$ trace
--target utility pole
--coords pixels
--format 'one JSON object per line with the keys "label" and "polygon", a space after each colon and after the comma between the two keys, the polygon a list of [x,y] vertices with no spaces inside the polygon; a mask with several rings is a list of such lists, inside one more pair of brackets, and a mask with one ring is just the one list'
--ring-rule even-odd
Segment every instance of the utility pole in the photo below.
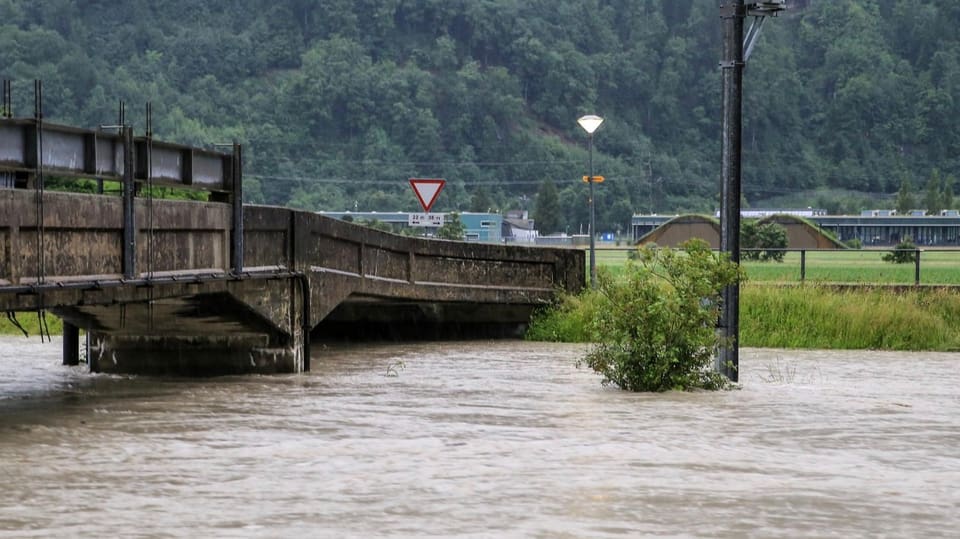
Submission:
{"label": "utility pole", "polygon": [[[720,9],[723,22],[723,58],[721,62],[723,93],[721,196],[721,252],[729,254],[730,260],[739,265],[740,259],[742,116],[743,74],[746,58],[752,51],[766,15],[775,16],[785,8],[785,0],[769,0],[745,4],[744,0],[725,0]],[[739,282],[726,286],[723,292],[719,328],[726,341],[719,352],[717,370],[733,382],[738,382],[739,360]],[[745,41],[744,37],[744,21],[749,14],[756,18]]]}
{"label": "utility pole", "polygon": [[[743,0],[732,0],[721,6],[721,16],[723,20],[722,101],[723,114],[722,125],[721,214],[721,253],[727,253],[733,263],[740,264],[740,248],[739,239],[740,225],[742,114],[742,81],[744,65],[743,48],[744,20],[746,16],[746,7]],[[722,346],[719,356],[719,372],[734,382],[738,382],[739,352],[739,283],[732,283],[723,290],[720,324],[721,335],[727,340]]]}

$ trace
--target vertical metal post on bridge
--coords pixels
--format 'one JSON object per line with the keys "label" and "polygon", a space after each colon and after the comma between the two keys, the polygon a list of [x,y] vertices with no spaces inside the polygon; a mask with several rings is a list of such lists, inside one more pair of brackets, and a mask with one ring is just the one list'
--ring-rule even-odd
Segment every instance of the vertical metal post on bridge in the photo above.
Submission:
{"label": "vertical metal post on bridge", "polygon": [[123,143],[123,163],[124,167],[123,178],[123,233],[122,266],[123,275],[125,279],[132,279],[136,277],[136,245],[135,200],[135,185],[134,173],[135,165],[133,131],[132,127],[124,125],[121,127]]}
{"label": "vertical metal post on bridge", "polygon": [[231,143],[216,143],[217,147],[231,146],[232,153],[227,164],[228,185],[224,185],[228,193],[225,198],[217,197],[217,201],[231,203],[232,215],[230,247],[230,264],[231,272],[235,275],[242,273],[244,265],[243,244],[243,210],[242,145],[235,140]]}
{"label": "vertical metal post on bridge", "polygon": [[34,127],[35,131],[33,143],[35,152],[34,163],[35,168],[34,175],[34,185],[36,193],[37,269],[37,284],[43,284],[45,271],[45,232],[44,191],[45,187],[44,172],[43,101],[42,80],[34,80]]}
{"label": "vertical metal post on bridge", "polygon": [[242,172],[243,165],[242,160],[242,145],[235,141],[233,145],[232,166],[232,172],[231,176],[232,184],[232,266],[234,274],[239,274],[243,271],[244,261],[243,251],[244,247],[243,234],[243,192],[242,185],[243,181]]}
{"label": "vertical metal post on bridge", "polygon": [[[0,105],[0,117],[7,119],[12,118],[12,81],[8,79],[3,79],[2,84],[2,105]],[[16,184],[16,176],[14,172],[0,172],[0,189],[9,188],[15,188]]]}

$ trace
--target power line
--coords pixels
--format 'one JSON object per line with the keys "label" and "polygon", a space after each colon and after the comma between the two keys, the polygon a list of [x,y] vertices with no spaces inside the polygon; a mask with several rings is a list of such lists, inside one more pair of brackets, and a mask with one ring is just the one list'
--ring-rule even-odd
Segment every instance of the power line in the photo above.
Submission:
{"label": "power line", "polygon": [[[364,179],[333,177],[326,178],[314,177],[299,177],[246,174],[245,178],[261,180],[268,180],[272,182],[283,182],[313,184],[353,184],[376,185],[406,185],[404,181],[398,180]],[[482,180],[478,181],[463,182],[464,186],[490,186],[513,185],[539,185],[544,180]],[[580,181],[579,177],[575,178],[570,178],[569,181]]]}
{"label": "power line", "polygon": [[351,160],[339,159],[300,159],[292,160],[285,157],[284,162],[301,166],[308,164],[335,165],[356,165],[394,167],[403,166],[424,167],[428,166],[445,167],[465,167],[469,166],[484,167],[537,166],[552,165],[573,166],[581,164],[579,160],[561,161],[554,160],[532,161],[412,161]]}
{"label": "power line", "polygon": [[[401,180],[334,177],[285,176],[253,174],[246,174],[245,178],[263,181],[305,184],[343,184],[366,185],[403,186],[406,184]],[[635,182],[639,185],[647,187],[658,186],[662,190],[666,184],[672,187],[695,188],[702,190],[714,187],[711,182],[704,182],[693,178],[668,181],[659,181],[643,176],[605,176],[605,181],[613,183],[626,182]],[[490,187],[524,185],[540,185],[545,180],[505,179],[503,180],[490,180],[462,181],[462,187]],[[744,191],[754,194],[793,194],[816,190],[828,186],[812,187],[754,187],[745,182]],[[857,192],[849,195],[879,198],[888,198],[895,195],[881,192]],[[579,176],[558,179],[552,178],[555,183],[563,185],[567,182],[576,183],[582,181]]]}

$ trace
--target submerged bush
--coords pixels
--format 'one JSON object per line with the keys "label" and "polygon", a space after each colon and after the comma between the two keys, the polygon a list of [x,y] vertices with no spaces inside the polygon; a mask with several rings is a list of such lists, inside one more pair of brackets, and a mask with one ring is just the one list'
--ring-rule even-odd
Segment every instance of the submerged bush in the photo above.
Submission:
{"label": "submerged bush", "polygon": [[593,326],[598,342],[582,362],[604,377],[604,382],[629,391],[654,391],[723,388],[727,382],[726,378],[710,369],[714,354],[721,341],[715,329],[719,313],[721,291],[727,285],[736,282],[740,275],[737,265],[722,255],[714,254],[703,240],[691,240],[682,245],[681,250],[644,248],[639,251],[636,262],[629,262],[623,274],[617,279],[605,277],[599,280]]}

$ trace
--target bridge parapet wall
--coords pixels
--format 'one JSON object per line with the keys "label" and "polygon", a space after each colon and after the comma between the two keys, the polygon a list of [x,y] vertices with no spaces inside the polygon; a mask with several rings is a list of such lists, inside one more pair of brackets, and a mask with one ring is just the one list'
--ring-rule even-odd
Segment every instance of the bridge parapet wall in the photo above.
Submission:
{"label": "bridge parapet wall", "polygon": [[275,267],[292,270],[296,265],[296,254],[293,239],[296,232],[296,224],[293,219],[294,211],[278,207],[246,205],[244,209],[244,260],[246,269]]}
{"label": "bridge parapet wall", "polygon": [[583,287],[585,269],[583,251],[557,248],[537,248],[413,238],[385,232],[312,213],[279,208],[248,206],[245,210],[245,260],[255,267],[275,267],[302,272],[312,276],[314,305],[310,325],[316,325],[341,302],[352,296],[406,301],[539,304],[551,299],[558,288],[576,293]]}
{"label": "bridge parapet wall", "polygon": [[[116,279],[122,276],[122,249],[123,235],[122,200],[118,197],[45,191],[42,206],[37,203],[37,192],[21,190],[0,190],[0,284],[16,285],[37,283],[41,280],[53,282],[99,279]],[[228,205],[190,201],[150,200],[140,198],[136,200],[137,244],[136,265],[140,277],[151,274],[226,272],[229,265],[231,212]]]}
{"label": "bridge parapet wall", "polygon": [[[318,307],[310,322],[315,325],[342,300],[353,294],[423,301],[526,301],[530,291],[549,296],[554,289],[579,290],[583,282],[583,251],[575,250],[509,246],[411,238],[360,226],[308,212],[272,207],[248,206],[245,212],[244,271],[281,270],[312,275],[318,285],[315,297]],[[0,287],[74,281],[117,280],[122,279],[122,201],[117,197],[45,191],[41,209],[35,191],[0,189]],[[176,275],[229,274],[231,214],[229,205],[190,201],[150,200],[136,199],[136,278]],[[519,293],[514,300],[505,299],[504,290]]]}
{"label": "bridge parapet wall", "polygon": [[[560,260],[577,256],[573,252],[563,249],[527,247],[496,244],[475,243],[415,238],[393,234],[355,225],[325,216],[312,215],[311,235],[320,241],[311,241],[304,251],[315,265],[332,264],[335,259],[340,260],[338,269],[366,275],[417,282],[433,282],[488,285],[550,287],[556,284],[554,270]],[[411,268],[410,253],[415,258]]]}

